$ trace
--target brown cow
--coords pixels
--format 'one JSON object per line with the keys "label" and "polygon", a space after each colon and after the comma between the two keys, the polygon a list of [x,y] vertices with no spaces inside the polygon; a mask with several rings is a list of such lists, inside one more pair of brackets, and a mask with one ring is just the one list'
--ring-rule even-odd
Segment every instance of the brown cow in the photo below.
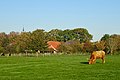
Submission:
{"label": "brown cow", "polygon": [[105,52],[103,51],[94,51],[91,55],[90,57],[89,64],[94,64],[96,61],[96,59],[102,59],[102,63],[105,63]]}

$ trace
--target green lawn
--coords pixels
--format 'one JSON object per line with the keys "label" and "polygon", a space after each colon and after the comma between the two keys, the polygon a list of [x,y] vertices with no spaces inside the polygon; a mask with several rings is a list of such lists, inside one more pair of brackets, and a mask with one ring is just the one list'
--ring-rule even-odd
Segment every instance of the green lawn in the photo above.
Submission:
{"label": "green lawn", "polygon": [[42,57],[44,56],[38,57],[0,57],[0,80],[120,80],[120,55],[108,56],[106,56],[106,63],[104,64],[101,63],[101,60],[97,60],[96,64],[90,65],[87,62],[87,58],[89,58],[89,56],[73,55],[65,55],[59,56],[55,55],[57,56],[48,56]]}

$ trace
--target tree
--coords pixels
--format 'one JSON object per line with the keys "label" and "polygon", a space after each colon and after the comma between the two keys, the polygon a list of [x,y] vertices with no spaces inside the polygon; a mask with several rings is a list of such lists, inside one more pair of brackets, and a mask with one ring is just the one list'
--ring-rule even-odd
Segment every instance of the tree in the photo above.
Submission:
{"label": "tree", "polygon": [[96,50],[104,50],[105,48],[105,41],[99,41],[95,43]]}
{"label": "tree", "polygon": [[118,48],[120,41],[120,35],[112,34],[114,35],[111,35],[108,41],[108,46],[110,50],[110,53],[113,54],[113,52],[117,50],[119,47]]}
{"label": "tree", "polygon": [[117,48],[117,44],[116,39],[112,38],[109,38],[107,45],[108,44],[109,51],[110,49],[110,54],[112,55],[114,50],[118,49]]}
{"label": "tree", "polygon": [[4,52],[4,47],[0,46],[0,53]]}
{"label": "tree", "polygon": [[3,33],[0,33],[0,46],[5,47],[7,46],[9,41],[8,38],[7,33],[6,35],[3,31]]}
{"label": "tree", "polygon": [[49,40],[61,41],[66,42],[70,40],[79,40],[81,43],[84,42],[92,40],[92,35],[88,33],[88,31],[86,29],[82,28],[77,28],[72,30],[68,29],[65,30],[61,31],[63,30],[54,29],[48,32],[47,35],[49,36],[47,36]]}
{"label": "tree", "polygon": [[71,40],[63,43],[62,44],[59,49],[59,51],[67,53],[73,53],[71,54],[82,52],[83,45],[81,44],[80,43],[78,40]]}
{"label": "tree", "polygon": [[10,32],[8,35],[9,44],[7,45],[6,49],[8,53],[16,53],[17,38],[19,37],[19,33],[17,32]]}
{"label": "tree", "polygon": [[111,35],[105,34],[101,39],[101,41],[105,41],[105,50],[106,52],[111,54],[112,55],[115,51],[119,50],[120,45],[119,47],[120,41],[120,35],[115,34]]}
{"label": "tree", "polygon": [[1,52],[6,52],[6,48],[9,43],[8,37],[6,33],[5,35],[4,31],[3,33],[0,33],[0,44]]}
{"label": "tree", "polygon": [[61,35],[60,35],[62,32],[62,30],[56,29],[52,29],[51,31],[47,32],[46,37],[48,40],[49,41],[61,41]]}
{"label": "tree", "polygon": [[9,44],[14,44],[15,43],[17,38],[18,38],[19,34],[18,32],[12,32],[14,31],[11,32],[8,34]]}
{"label": "tree", "polygon": [[75,35],[73,31],[68,29],[65,30],[60,34],[62,41],[67,42],[65,41],[74,40],[75,39]]}
{"label": "tree", "polygon": [[31,49],[36,50],[45,50],[47,48],[47,44],[45,36],[45,34],[44,30],[40,29],[36,29],[38,30],[33,31],[31,35],[32,42],[31,43]]}
{"label": "tree", "polygon": [[87,30],[83,28],[77,28],[72,31],[76,34],[76,39],[78,39],[82,44],[82,42],[86,42],[92,40],[93,35],[92,37],[91,33],[90,35]]}
{"label": "tree", "polygon": [[110,35],[109,34],[105,34],[101,39],[100,41],[105,41],[109,39],[110,37]]}
{"label": "tree", "polygon": [[29,50],[30,49],[31,41],[32,43],[31,36],[31,32],[24,32],[20,33],[20,34],[16,40],[16,47],[15,48],[16,52],[24,52],[25,50]]}
{"label": "tree", "polygon": [[86,52],[90,52],[90,53],[94,51],[95,51],[94,44],[92,42],[88,41],[89,42],[85,42],[83,47],[83,51]]}

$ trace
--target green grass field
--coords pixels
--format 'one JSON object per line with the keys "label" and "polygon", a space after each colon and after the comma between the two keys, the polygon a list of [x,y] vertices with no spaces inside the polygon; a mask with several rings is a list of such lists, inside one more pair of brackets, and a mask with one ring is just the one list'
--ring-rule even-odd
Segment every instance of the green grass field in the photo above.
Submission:
{"label": "green grass field", "polygon": [[44,56],[38,57],[0,57],[0,80],[120,80],[120,55],[109,56],[106,56],[106,63],[104,64],[101,63],[101,60],[97,60],[96,64],[90,65],[87,62],[87,58],[89,58],[89,56],[73,55],[63,55],[59,56],[55,55],[53,56],[48,56],[42,57]]}

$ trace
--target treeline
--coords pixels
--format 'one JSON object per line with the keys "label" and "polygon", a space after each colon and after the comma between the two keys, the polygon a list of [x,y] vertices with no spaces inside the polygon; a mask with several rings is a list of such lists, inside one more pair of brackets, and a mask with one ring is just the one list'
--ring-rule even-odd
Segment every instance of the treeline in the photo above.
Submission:
{"label": "treeline", "polygon": [[102,40],[94,42],[88,41],[80,43],[79,40],[74,40],[68,41],[61,45],[60,50],[65,52],[68,53],[72,53],[70,54],[74,53],[78,53],[78,52],[82,53],[86,53],[86,52],[90,53],[94,51],[100,50],[104,50],[106,53],[107,54],[112,54],[110,55],[116,54],[120,54],[120,35],[114,34],[112,35],[106,34],[100,39]]}
{"label": "treeline", "polygon": [[77,28],[75,29],[71,29],[73,30],[67,29],[65,30],[53,29],[50,31],[46,32],[46,31],[42,29],[38,29],[34,31],[30,32],[20,32],[22,33],[16,32],[10,32],[9,34],[3,33],[5,32],[0,33],[0,53],[25,53],[26,50],[30,51],[35,52],[39,50],[48,50],[48,47],[47,42],[50,41],[58,41],[62,43],[59,48],[58,51],[59,52],[71,53],[71,54],[75,53],[84,52],[91,52],[95,50],[104,50],[108,53],[113,53],[120,50],[120,35],[112,35],[106,34],[102,37],[100,41],[95,42],[91,42],[91,41],[93,37],[86,29],[82,28]]}

